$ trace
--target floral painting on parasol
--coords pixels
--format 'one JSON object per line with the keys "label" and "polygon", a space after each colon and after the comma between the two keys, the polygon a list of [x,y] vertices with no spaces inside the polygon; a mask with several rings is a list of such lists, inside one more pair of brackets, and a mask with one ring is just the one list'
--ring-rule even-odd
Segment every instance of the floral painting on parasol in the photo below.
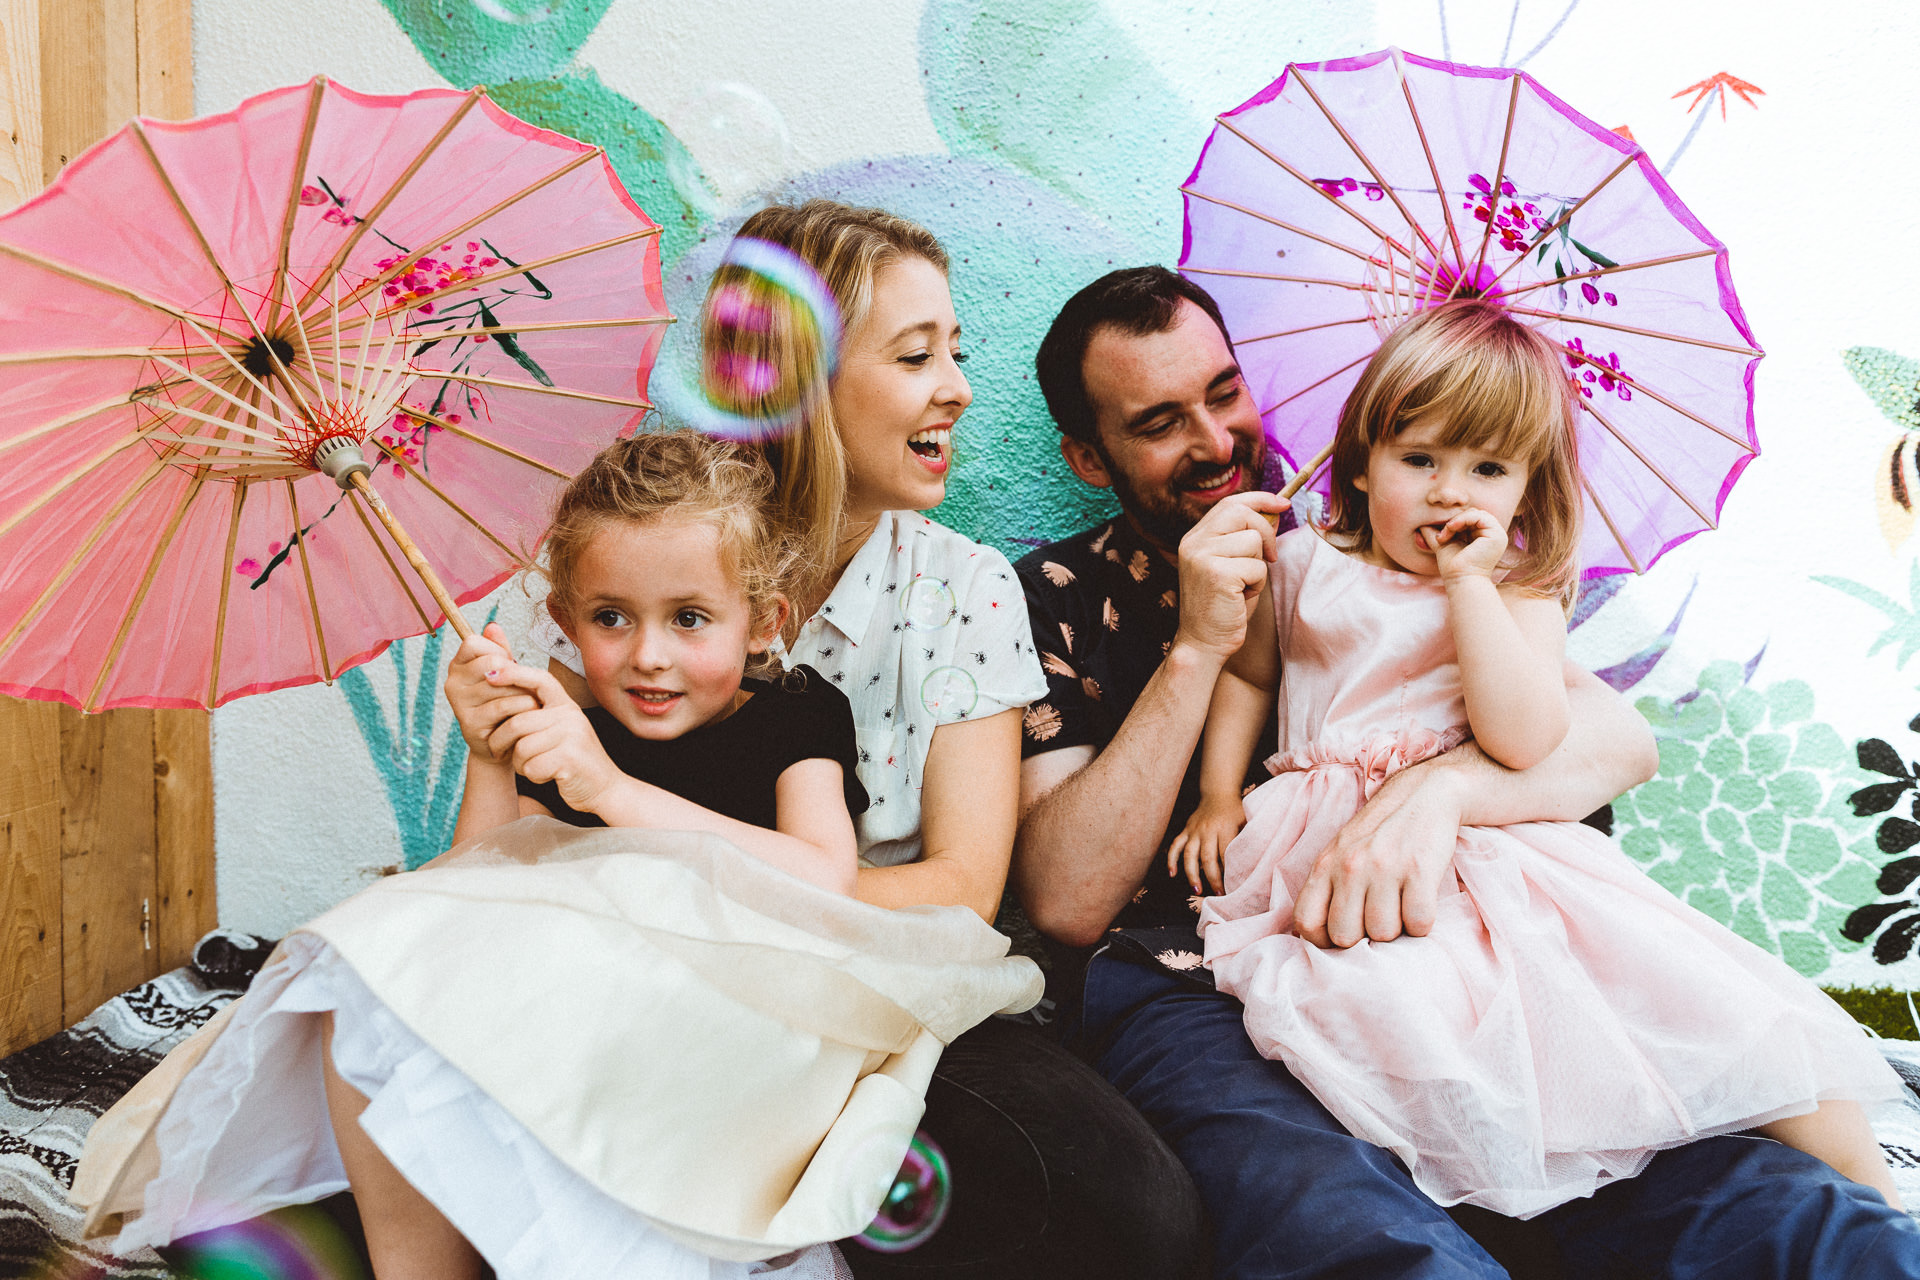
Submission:
{"label": "floral painting on parasol", "polygon": [[83,706],[214,706],[243,694],[333,678],[402,636],[434,629],[531,560],[557,488],[610,438],[635,428],[649,407],[645,386],[667,316],[654,224],[627,195],[600,150],[514,119],[477,90],[365,96],[319,78],[252,98],[233,111],[180,125],[138,120],[70,163],[45,194],[0,219],[0,693]]}
{"label": "floral painting on parasol", "polygon": [[1726,249],[1686,210],[1639,144],[1580,115],[1523,72],[1463,66],[1388,50],[1356,58],[1293,66],[1261,93],[1219,118],[1183,191],[1187,218],[1181,267],[1217,298],[1270,437],[1309,481],[1317,470],[1345,398],[1382,338],[1410,313],[1456,298],[1486,298],[1546,333],[1562,350],[1580,410],[1579,443],[1588,506],[1581,558],[1586,576],[1644,570],[1679,542],[1715,525],[1734,481],[1759,450],[1753,419],[1753,372],[1760,355],[1731,284]]}

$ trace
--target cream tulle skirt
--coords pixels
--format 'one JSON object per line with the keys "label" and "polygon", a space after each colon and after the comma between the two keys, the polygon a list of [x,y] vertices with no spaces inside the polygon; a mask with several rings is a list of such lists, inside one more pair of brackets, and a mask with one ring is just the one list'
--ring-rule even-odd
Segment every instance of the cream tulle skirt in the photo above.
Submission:
{"label": "cream tulle skirt", "polygon": [[857,1233],[873,1215],[911,1138],[941,1046],[984,1017],[1036,1001],[1041,976],[970,912],[953,907],[886,911],[815,890],[706,835],[575,830],[547,819],[525,819],[486,836],[435,868],[381,882],[288,937],[243,998],[179,1048],[94,1127],[74,1185],[92,1233],[117,1232],[116,1248],[158,1244],[346,1188],[321,1089],[321,1015],[333,1014],[335,1069],[371,1099],[360,1123],[395,1166],[469,1238],[504,1280],[553,1280],[584,1275],[700,1280],[764,1275],[825,1280],[843,1265],[825,1242]]}

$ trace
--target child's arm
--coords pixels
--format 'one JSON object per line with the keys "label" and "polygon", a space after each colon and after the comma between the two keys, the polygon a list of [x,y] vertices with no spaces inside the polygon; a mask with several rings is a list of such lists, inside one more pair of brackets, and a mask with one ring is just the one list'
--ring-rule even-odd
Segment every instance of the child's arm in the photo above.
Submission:
{"label": "child's arm", "polygon": [[1272,709],[1280,672],[1277,631],[1271,604],[1271,586],[1264,588],[1248,622],[1245,641],[1224,666],[1213,691],[1201,742],[1200,803],[1167,851],[1168,875],[1180,874],[1182,868],[1195,893],[1202,892],[1202,877],[1215,894],[1223,891],[1222,858],[1226,847],[1246,822],[1240,792],[1260,734]]}
{"label": "child's arm", "polygon": [[[621,772],[608,756],[584,714],[547,671],[511,664],[497,670],[492,683],[515,686],[538,699],[539,706],[510,716],[489,740],[518,773],[535,782],[554,781],[564,802],[579,812],[595,814],[610,826],[714,833],[763,861],[828,890],[845,893],[851,889],[854,844],[836,762],[809,759],[788,767],[776,782],[777,831],[731,818]],[[844,842],[827,812],[825,774],[833,774],[831,793],[845,827]]]}
{"label": "child's arm", "polygon": [[453,835],[454,845],[531,813],[546,814],[544,806],[517,794],[514,770],[498,749],[493,737],[510,717],[540,705],[530,693],[517,687],[501,687],[487,679],[487,673],[512,666],[513,658],[502,627],[490,623],[480,635],[464,641],[450,663],[443,689],[470,750],[462,799]]}
{"label": "child's arm", "polygon": [[1494,584],[1492,576],[1507,546],[1505,531],[1484,512],[1469,510],[1447,522],[1436,552],[1448,595],[1449,611],[1470,727],[1477,746],[1495,761],[1517,770],[1530,768],[1550,755],[1566,736],[1571,719],[1562,672],[1566,619],[1557,600]]}

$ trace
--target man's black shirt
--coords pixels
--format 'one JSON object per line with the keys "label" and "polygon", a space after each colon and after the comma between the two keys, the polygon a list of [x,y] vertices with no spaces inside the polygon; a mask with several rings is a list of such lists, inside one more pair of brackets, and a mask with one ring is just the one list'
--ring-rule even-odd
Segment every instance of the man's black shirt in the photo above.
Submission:
{"label": "man's black shirt", "polygon": [[[1105,750],[1169,650],[1179,624],[1177,570],[1125,520],[1117,518],[1028,554],[1015,564],[1026,595],[1034,642],[1050,685],[1047,697],[1027,708],[1023,738],[1023,757],[1080,745]],[[1194,924],[1198,905],[1186,880],[1167,876],[1163,857],[1156,857],[1146,869],[1143,885],[1112,924],[1123,927]],[[1167,760],[1167,768],[1186,766],[1181,787],[1166,828],[1155,847],[1161,855],[1199,802],[1199,749],[1186,761]],[[1269,777],[1263,763],[1276,749],[1276,724],[1271,716],[1247,775],[1250,783]]]}

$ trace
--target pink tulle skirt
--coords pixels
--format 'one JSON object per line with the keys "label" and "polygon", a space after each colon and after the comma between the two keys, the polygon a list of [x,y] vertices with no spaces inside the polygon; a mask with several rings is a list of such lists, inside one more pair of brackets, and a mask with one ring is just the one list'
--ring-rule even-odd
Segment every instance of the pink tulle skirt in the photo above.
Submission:
{"label": "pink tulle skirt", "polygon": [[1262,1055],[1281,1061],[1355,1135],[1395,1152],[1424,1192],[1441,1204],[1470,1202],[1511,1216],[1528,1217],[1640,1171],[1657,1150],[1807,1112],[1826,1099],[1873,1101],[1901,1096],[1900,1082],[1857,1024],[1824,994],[1778,960],[1666,893],[1599,832],[1572,822],[1462,829],[1429,935],[1326,951],[1293,935],[1293,904],[1316,859],[1387,774],[1442,747],[1438,741],[1317,759],[1303,756],[1247,798],[1248,824],[1227,851],[1227,893],[1202,904],[1206,957],[1220,988],[1244,1001],[1246,1030]]}

